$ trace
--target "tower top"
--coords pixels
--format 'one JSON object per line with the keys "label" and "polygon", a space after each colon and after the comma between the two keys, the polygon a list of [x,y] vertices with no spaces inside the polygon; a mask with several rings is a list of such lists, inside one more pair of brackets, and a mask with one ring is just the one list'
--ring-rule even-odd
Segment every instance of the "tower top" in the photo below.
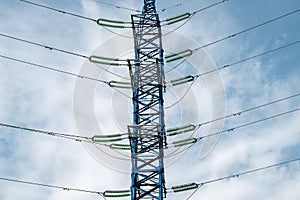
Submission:
{"label": "tower top", "polygon": [[141,12],[146,13],[156,13],[156,11],[155,0],[144,0],[144,4],[143,11]]}

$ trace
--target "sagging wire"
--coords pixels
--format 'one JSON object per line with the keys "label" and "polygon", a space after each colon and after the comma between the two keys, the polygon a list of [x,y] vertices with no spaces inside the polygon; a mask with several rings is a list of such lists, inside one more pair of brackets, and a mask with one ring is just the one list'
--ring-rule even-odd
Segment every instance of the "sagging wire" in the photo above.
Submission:
{"label": "sagging wire", "polygon": [[188,2],[193,1],[191,0],[187,0],[185,1],[184,1],[180,3],[167,7],[158,11],[158,13],[161,13],[171,9],[174,8],[182,6]]}
{"label": "sagging wire", "polygon": [[[88,56],[57,48],[38,43],[8,35],[0,33],[0,36],[15,40],[33,45],[41,47],[43,47],[49,50],[53,50],[67,54],[87,59],[91,62],[98,63],[104,61],[102,60],[107,61],[106,65],[121,66],[127,66],[127,64],[123,63],[128,61],[128,59],[119,59],[96,56]],[[76,76],[80,78],[86,78],[84,79],[94,80],[107,84],[111,87],[111,85],[112,81],[105,81],[87,77],[88,76],[77,75],[73,73],[64,71],[62,70],[56,69],[42,65],[37,64],[14,58],[2,55],[0,57],[14,61],[34,66],[54,71],[67,74],[69,75]],[[118,90],[118,92],[127,97],[131,98],[129,96]],[[121,61],[120,62],[122,63],[115,63],[117,62]],[[108,63],[111,62],[113,63]]]}
{"label": "sagging wire", "polygon": [[248,57],[238,61],[225,65],[222,66],[212,70],[199,74],[192,76],[195,77],[200,77],[217,71],[233,66],[253,59],[270,53],[286,48],[297,44],[300,43],[300,40],[297,40],[297,41],[281,46],[264,52],[257,54],[253,56]]}
{"label": "sagging wire", "polygon": [[18,59],[14,57],[7,56],[0,54],[0,57],[8,60],[24,64],[39,68],[48,70],[53,71],[59,73],[65,74],[67,75],[76,77],[89,80],[98,82],[108,84],[108,81],[98,79],[82,75],[77,74],[72,72],[66,71],[56,68],[31,62],[19,59]]}
{"label": "sagging wire", "polygon": [[165,20],[160,21],[162,22],[162,26],[165,26],[177,23],[178,22],[188,19],[192,17],[196,14],[200,12],[208,9],[217,5],[225,2],[229,0],[222,0],[220,1],[219,1],[205,7],[192,12],[188,12],[178,15],[174,17],[169,18]]}
{"label": "sagging wire", "polygon": [[[255,29],[273,22],[291,15],[296,13],[300,11],[300,9],[297,9],[282,15],[266,21],[256,25],[243,30],[227,36],[214,41],[206,44],[194,49],[188,49],[184,51],[178,53],[170,56],[174,56],[170,60],[166,59],[167,61],[165,62],[170,62],[181,59],[185,59],[179,63],[181,64],[176,65],[174,68],[176,68],[185,61],[195,52],[199,50],[215,44],[232,38],[249,31]],[[184,57],[180,55],[178,56],[177,55],[183,52],[187,52],[186,51],[192,52],[188,55],[184,56]],[[173,69],[170,70],[166,72],[167,73],[173,70]],[[297,42],[299,42],[298,40]],[[175,57],[176,55],[177,57]]]}
{"label": "sagging wire", "polygon": [[[233,62],[229,64],[224,65],[215,69],[210,70],[200,74],[186,76],[182,78],[172,80],[170,83],[171,85],[172,83],[172,81],[182,80],[180,84],[191,82],[191,83],[187,91],[183,97],[178,100],[175,105],[181,101],[187,94],[190,90],[196,79],[205,75],[218,71],[228,68],[241,63],[244,62],[251,60],[264,55],[269,54],[274,52],[300,43],[300,40],[293,42],[276,48],[263,52],[247,58],[242,59],[238,61]],[[173,70],[187,60],[190,55],[187,55],[180,63],[166,72],[167,73]],[[183,58],[179,55],[183,52],[186,52],[184,51],[183,51],[176,54],[172,54],[171,56],[177,56],[172,59]],[[171,106],[167,106],[166,108],[170,107]]]}
{"label": "sagging wire", "polygon": [[110,28],[121,28],[119,29],[131,28],[131,25],[129,26],[124,25],[126,24],[130,24],[132,23],[130,22],[120,21],[105,19],[101,18],[97,19],[92,18],[66,11],[48,6],[33,2],[25,0],[19,0],[22,2],[39,7],[53,11],[66,15],[67,15],[83,19],[94,22],[103,27],[103,28],[111,33],[122,37],[131,39],[132,37],[120,34],[116,32],[111,30]]}
{"label": "sagging wire", "polygon": [[[221,181],[234,178],[238,178],[241,176],[273,168],[280,166],[298,162],[300,161],[300,158],[296,158],[290,160],[284,161],[282,162],[264,166],[246,171],[241,172],[226,176],[202,182],[196,183],[192,183],[181,185],[173,186],[169,188],[166,189],[168,194],[169,193],[173,192],[176,193],[196,189],[187,199],[187,200],[191,198],[198,190],[202,186]],[[99,195],[103,198],[114,198],[121,197],[119,198],[131,196],[130,195],[130,190],[107,190],[103,192],[93,190],[89,190],[76,188],[67,187],[47,184],[35,182],[9,178],[5,177],[0,177],[0,181],[5,181],[23,184],[35,186],[44,187],[55,189],[60,189],[66,191],[72,191],[86,193],[95,194]]]}
{"label": "sagging wire", "polygon": [[165,109],[169,109],[175,106],[179,103],[184,99],[191,89],[193,85],[196,81],[196,79],[199,77],[195,77],[197,78],[194,78],[185,92],[178,100],[170,105],[166,106]]}
{"label": "sagging wire", "polygon": [[75,188],[61,186],[55,185],[45,184],[36,182],[20,180],[18,179],[14,179],[10,178],[0,177],[0,180],[5,181],[17,183],[29,185],[35,186],[44,187],[55,189],[60,189],[66,191],[70,191],[81,192],[86,193],[97,194],[101,196],[105,199],[103,195],[105,193],[103,192],[96,191],[94,190],[90,190]]}
{"label": "sagging wire", "polygon": [[[253,125],[259,123],[269,120],[286,115],[292,113],[296,112],[300,110],[300,108],[296,108],[285,112],[274,115],[264,118],[254,121],[236,126],[225,130],[220,131],[205,135],[206,136],[194,137],[190,137],[187,139],[176,141],[180,144],[181,142],[184,146],[185,143],[183,142],[187,141],[186,145],[187,144],[192,144],[189,148],[191,147],[198,142],[206,138],[215,136],[220,135],[221,135],[221,133],[229,132],[233,132],[234,130],[242,128]],[[195,130],[199,129],[201,125],[199,124],[197,124]],[[169,147],[172,148],[174,147]]]}
{"label": "sagging wire", "polygon": [[95,65],[104,71],[115,76],[123,79],[130,80],[129,78],[118,74],[109,70],[105,68],[101,65],[99,64],[95,64]]}
{"label": "sagging wire", "polygon": [[[59,73],[65,74],[71,76],[77,77],[83,79],[85,79],[98,82],[103,83],[105,84],[127,98],[131,99],[131,97],[126,94],[118,89],[113,85],[116,81],[107,81],[94,78],[82,75],[76,74],[72,72],[61,70],[60,69],[47,66],[19,59],[12,57],[7,56],[0,54],[0,57],[5,59],[32,66],[48,70],[53,71]],[[107,72],[115,75],[118,76],[118,75],[104,68],[102,68],[103,70]],[[99,65],[98,67],[100,67]]]}
{"label": "sagging wire", "polygon": [[[166,156],[166,158],[173,157],[185,152],[190,148],[192,148],[190,147],[194,145],[192,144],[191,143],[188,147],[188,145],[184,145],[180,146],[174,151],[173,152]],[[191,136],[195,134],[197,130],[198,129],[194,129],[191,134]],[[167,149],[169,149],[169,147],[175,147],[174,144],[172,144],[173,146],[168,145],[166,148]],[[167,131],[167,136],[170,136],[170,134],[168,134],[168,129]],[[180,148],[183,148],[181,151]]]}
{"label": "sagging wire", "polygon": [[167,188],[167,193],[171,193],[172,192],[174,193],[183,192],[195,189],[195,190],[192,194],[188,196],[186,200],[189,200],[192,196],[196,194],[196,193],[202,186],[213,183],[225,180],[234,178],[238,178],[241,176],[254,173],[257,172],[262,171],[280,166],[289,164],[293,163],[298,162],[300,161],[300,158],[297,158],[293,159],[281,162],[280,163],[276,163],[269,165],[264,166],[246,171],[218,178],[202,182],[198,183],[192,183],[174,186],[169,188]]}
{"label": "sagging wire", "polygon": [[36,133],[46,135],[60,137],[67,139],[73,140],[79,142],[87,142],[91,141],[92,138],[90,137],[79,136],[74,134],[63,133],[52,131],[43,130],[39,129],[30,128],[22,126],[15,125],[6,123],[0,123],[0,126],[13,129],[17,129],[27,131]]}
{"label": "sagging wire", "polygon": [[127,7],[123,6],[110,3],[105,2],[98,0],[89,0],[100,4],[111,6],[114,7],[118,9],[121,9],[135,12],[140,13],[142,12],[140,10]]}
{"label": "sagging wire", "polygon": [[[105,151],[100,148],[97,143],[92,143],[94,147],[106,155],[112,158],[119,159],[117,160],[129,161],[127,162],[131,161],[131,158],[125,158],[119,157],[112,155]],[[121,155],[122,156],[127,157],[129,156],[122,153],[120,152],[122,151],[117,151],[117,150],[110,147],[110,145],[103,145],[111,149],[115,152]]]}
{"label": "sagging wire", "polygon": [[[111,33],[125,38],[132,39],[132,36],[127,36],[116,32],[110,29],[111,28],[132,28],[131,22],[119,21],[100,18],[99,19],[95,19],[81,15],[55,8],[37,3],[26,0],[20,0],[21,2],[46,9],[61,13],[62,14],[68,15],[79,18],[95,22]],[[215,6],[229,0],[223,0],[213,4],[190,13],[187,13],[161,21],[162,22],[162,26],[169,25],[188,19],[188,20],[173,30],[163,35],[165,36],[177,30],[186,24],[193,16],[199,12]],[[141,11],[125,7],[119,6],[109,3],[103,2],[96,0],[90,0],[97,2],[108,5],[113,6],[117,8],[125,9],[133,11],[140,13]],[[124,26],[124,24],[130,24],[130,26]]]}
{"label": "sagging wire", "polygon": [[215,6],[221,3],[223,3],[229,0],[222,0],[200,9],[193,12],[189,12],[164,20],[160,21],[162,22],[162,26],[166,26],[174,24],[179,22],[184,21],[182,24],[170,31],[162,35],[165,36],[166,36],[174,32],[182,27],[190,21],[193,17],[194,16],[198,13],[205,10]]}

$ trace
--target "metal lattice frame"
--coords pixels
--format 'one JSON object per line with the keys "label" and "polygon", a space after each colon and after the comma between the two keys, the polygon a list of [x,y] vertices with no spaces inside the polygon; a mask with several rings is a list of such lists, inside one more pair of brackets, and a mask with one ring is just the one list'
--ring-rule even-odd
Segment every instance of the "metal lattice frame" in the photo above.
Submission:
{"label": "metal lattice frame", "polygon": [[148,199],[155,199],[160,200],[165,197],[164,163],[163,161],[164,153],[163,149],[165,141],[165,132],[164,113],[163,100],[164,80],[163,57],[160,22],[155,6],[155,0],[144,0],[144,6],[142,14],[132,15],[132,22],[135,46],[135,62],[133,66],[129,65],[133,91],[133,125],[128,127],[130,138],[132,161],[132,175],[131,200]]}

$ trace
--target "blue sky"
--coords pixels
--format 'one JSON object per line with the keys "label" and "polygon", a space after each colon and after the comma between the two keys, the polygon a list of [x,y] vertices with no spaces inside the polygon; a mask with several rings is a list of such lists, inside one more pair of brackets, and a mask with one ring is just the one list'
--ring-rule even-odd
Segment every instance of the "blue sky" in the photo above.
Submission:
{"label": "blue sky", "polygon": [[[126,124],[130,123],[130,100],[105,85],[88,82],[86,91],[91,99],[86,96],[80,96],[78,85],[85,86],[76,78],[10,61],[0,58],[0,122],[40,129],[71,133],[92,134],[100,127],[103,132],[115,132],[126,131]],[[198,79],[185,99],[175,107],[167,111],[167,125],[197,123],[213,119],[217,115],[229,114],[292,95],[300,92],[299,65],[300,44],[298,44],[261,57],[236,65],[207,77]],[[125,166],[130,168],[130,163],[104,159],[102,154],[92,147],[68,140],[0,127],[0,177],[4,177],[102,191],[109,189],[125,189],[130,187],[130,174],[112,169]],[[300,142],[299,111],[281,117],[221,135],[210,153],[202,156],[205,141],[196,144],[174,163],[166,168],[167,187],[193,182],[200,182],[283,161],[300,156],[299,148]],[[91,21],[80,19],[29,5],[16,0],[0,0],[1,10],[0,32],[47,45],[87,55],[99,52],[108,55],[115,53],[124,57],[132,55],[132,40],[119,38]],[[177,30],[174,37],[186,38],[186,40],[172,40],[172,35],[163,39],[166,52],[174,52],[203,45],[300,8],[299,0],[230,0],[226,2],[197,14],[184,26]],[[198,58],[193,58],[168,76],[168,81],[193,72],[188,69],[190,64],[194,66],[196,71],[203,72],[209,67],[219,67],[299,40],[300,12],[208,47],[199,52]],[[293,164],[204,186],[190,199],[244,199],[285,199],[294,200],[299,199],[300,162]],[[92,77],[109,80],[115,77],[89,65],[88,60],[0,37],[0,54],[81,74],[89,73]],[[0,181],[0,200],[30,199],[40,199],[54,200],[59,199],[102,199],[96,195],[48,189]],[[132,11],[120,9],[91,0],[62,1],[56,0],[36,0],[35,2],[94,18],[105,18],[129,21]],[[225,129],[300,107],[299,96],[292,99],[225,120],[223,129]],[[191,0],[182,5],[159,13],[162,20],[188,11],[191,12],[216,2],[209,0]],[[166,94],[166,104],[168,105],[183,94],[189,84],[169,90],[170,94]],[[97,124],[91,124],[91,119],[76,115],[78,102],[83,110],[93,108]],[[143,1],[103,1],[101,1],[140,10]],[[206,126],[198,130],[196,135],[201,136],[220,128],[222,124]],[[179,0],[157,2],[158,11],[184,1]],[[179,194],[169,194],[167,199],[185,199],[191,192]],[[109,69],[126,76],[126,69]],[[82,120],[87,126],[78,126],[78,120]],[[130,35],[130,28],[126,34],[116,29],[118,33]]]}

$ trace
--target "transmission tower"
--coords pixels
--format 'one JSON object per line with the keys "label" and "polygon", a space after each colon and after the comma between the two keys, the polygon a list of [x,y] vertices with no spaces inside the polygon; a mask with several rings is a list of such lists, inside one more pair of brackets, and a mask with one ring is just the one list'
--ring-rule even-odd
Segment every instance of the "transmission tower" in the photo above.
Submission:
{"label": "transmission tower", "polygon": [[163,98],[164,88],[164,65],[160,22],[159,17],[156,11],[155,0],[144,0],[144,6],[141,14],[135,14],[131,16],[134,39],[135,55],[134,65],[129,64],[131,82],[133,90],[133,125],[128,127],[131,149],[132,166],[131,181],[131,200],[148,199],[155,199],[160,200],[166,197],[164,171],[164,147],[166,144],[164,115],[164,102]]}

